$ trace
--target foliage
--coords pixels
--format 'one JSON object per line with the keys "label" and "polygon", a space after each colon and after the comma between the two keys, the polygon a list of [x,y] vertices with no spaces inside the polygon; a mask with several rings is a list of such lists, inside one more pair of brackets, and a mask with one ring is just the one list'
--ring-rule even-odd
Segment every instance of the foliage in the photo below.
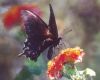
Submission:
{"label": "foliage", "polygon": [[35,75],[40,76],[42,74],[46,67],[46,64],[44,60],[43,59],[42,55],[41,55],[38,60],[37,62],[32,61],[28,59],[26,60],[24,66],[20,72],[16,77],[15,80],[34,80],[34,76],[37,76]]}

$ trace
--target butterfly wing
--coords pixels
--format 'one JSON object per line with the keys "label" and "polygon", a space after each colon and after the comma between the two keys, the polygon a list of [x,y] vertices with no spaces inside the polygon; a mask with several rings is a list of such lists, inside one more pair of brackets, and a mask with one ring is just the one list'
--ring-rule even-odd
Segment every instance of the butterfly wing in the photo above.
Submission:
{"label": "butterfly wing", "polygon": [[49,29],[52,34],[53,34],[53,38],[56,39],[58,38],[58,32],[56,22],[55,17],[51,4],[49,4],[50,9],[50,13],[49,24]]}
{"label": "butterfly wing", "polygon": [[24,11],[22,11],[22,15],[23,21],[25,27],[26,35],[27,33],[27,38],[25,42],[24,43],[23,53],[21,55],[23,54],[27,56],[25,57],[28,57],[33,60],[37,60],[37,59],[41,52],[43,52],[50,44],[49,43],[53,40],[49,37],[51,37],[51,33],[49,31],[47,24],[37,15],[36,14],[26,10]]}
{"label": "butterfly wing", "polygon": [[50,32],[54,35],[52,35],[53,43],[49,48],[48,50],[48,54],[47,55],[48,59],[51,59],[53,52],[53,47],[54,47],[59,43],[58,36],[58,32],[56,22],[55,17],[52,6],[51,5],[50,3],[49,5],[50,9],[50,13],[49,24],[49,28]]}

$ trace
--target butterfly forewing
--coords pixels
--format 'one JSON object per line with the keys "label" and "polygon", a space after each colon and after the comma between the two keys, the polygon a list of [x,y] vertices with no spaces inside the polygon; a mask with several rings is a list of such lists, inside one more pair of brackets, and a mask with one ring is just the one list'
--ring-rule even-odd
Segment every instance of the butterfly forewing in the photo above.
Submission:
{"label": "butterfly forewing", "polygon": [[52,36],[57,39],[58,37],[58,32],[56,22],[55,17],[51,4],[49,4],[50,9],[50,13],[49,24],[49,28],[50,32],[54,35]]}
{"label": "butterfly forewing", "polygon": [[[45,37],[47,37],[50,35],[50,32],[49,32],[47,24],[37,15],[36,14],[31,12],[27,10],[26,10],[22,12],[23,23],[25,27],[26,33],[26,34],[32,34],[36,36],[37,35],[41,35]],[[30,35],[28,35],[28,36],[29,36]],[[47,36],[45,36],[45,35],[46,35]]]}

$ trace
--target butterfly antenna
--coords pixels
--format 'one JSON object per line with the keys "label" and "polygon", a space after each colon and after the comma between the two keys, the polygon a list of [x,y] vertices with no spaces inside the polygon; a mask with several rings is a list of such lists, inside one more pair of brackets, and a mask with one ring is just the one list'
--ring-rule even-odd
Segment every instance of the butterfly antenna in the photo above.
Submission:
{"label": "butterfly antenna", "polygon": [[70,28],[66,28],[64,29],[65,33],[64,34],[71,32],[73,30]]}
{"label": "butterfly antenna", "polygon": [[66,47],[66,46],[63,40],[62,42],[62,46],[63,45],[65,49]]}
{"label": "butterfly antenna", "polygon": [[[71,45],[70,41],[67,39],[68,40],[62,39],[61,42],[62,40],[62,45],[66,48]],[[66,27],[68,28],[64,28],[63,32],[64,33],[60,35],[62,36],[63,38],[65,33],[66,34],[72,31],[72,28]],[[68,44],[66,44],[67,41]]]}

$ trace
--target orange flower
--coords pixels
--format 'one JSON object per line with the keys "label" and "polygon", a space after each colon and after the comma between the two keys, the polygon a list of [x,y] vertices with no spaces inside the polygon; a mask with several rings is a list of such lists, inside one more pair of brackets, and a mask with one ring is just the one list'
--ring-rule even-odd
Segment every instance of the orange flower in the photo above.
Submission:
{"label": "orange flower", "polygon": [[37,5],[33,4],[29,5],[31,4],[26,4],[22,5],[15,5],[10,8],[4,15],[3,22],[4,22],[4,26],[8,29],[12,28],[13,25],[20,24],[21,22],[21,13],[20,15],[22,9],[23,10],[28,10],[34,12],[39,15],[41,15],[41,11],[39,9]]}
{"label": "orange flower", "polygon": [[66,54],[67,60],[66,59],[67,63],[75,63],[83,61],[82,60],[83,55],[85,54],[82,49],[81,49],[78,47],[74,48],[69,48],[61,51],[61,54]]}
{"label": "orange flower", "polygon": [[63,50],[62,50],[60,54],[57,54],[59,55],[55,57],[50,61],[48,63],[48,69],[47,74],[48,72],[48,76],[50,79],[59,78],[60,78],[62,74],[61,73],[63,72],[61,72],[63,68],[64,65],[68,63],[74,63],[72,64],[79,62],[83,61],[82,60],[82,58],[84,54],[83,50],[78,47],[74,48],[70,48]]}
{"label": "orange flower", "polygon": [[48,63],[48,72],[47,72],[49,77],[52,79],[56,78],[60,78],[62,74],[60,74],[60,70],[61,71],[63,67],[62,63],[59,64],[58,62],[50,61]]}

